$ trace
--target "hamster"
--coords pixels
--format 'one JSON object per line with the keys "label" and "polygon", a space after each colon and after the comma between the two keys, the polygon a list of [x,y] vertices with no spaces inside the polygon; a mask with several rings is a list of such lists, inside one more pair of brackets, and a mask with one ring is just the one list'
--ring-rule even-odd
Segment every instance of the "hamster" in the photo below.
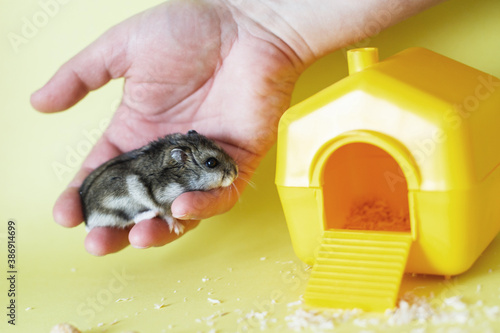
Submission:
{"label": "hamster", "polygon": [[98,167],[86,178],[80,188],[80,194],[87,231],[95,227],[111,227],[124,228],[145,219],[160,217],[168,223],[169,229],[177,234],[183,233],[184,225],[171,216],[171,206],[174,199],[184,192],[193,191],[207,191],[217,188],[230,186],[238,176],[238,167],[234,160],[221,148],[211,140],[191,129],[187,134],[171,134],[152,142],[141,148],[120,155]]}

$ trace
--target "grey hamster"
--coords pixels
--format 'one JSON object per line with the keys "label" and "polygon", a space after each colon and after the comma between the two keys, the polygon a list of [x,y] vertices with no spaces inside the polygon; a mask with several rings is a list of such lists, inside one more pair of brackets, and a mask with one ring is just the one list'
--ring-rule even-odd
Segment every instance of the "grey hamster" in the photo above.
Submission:
{"label": "grey hamster", "polygon": [[124,228],[145,219],[160,217],[168,223],[170,230],[178,234],[183,232],[185,226],[171,216],[171,203],[182,193],[190,191],[206,191],[217,188],[230,186],[238,175],[238,169],[234,160],[221,148],[211,140],[191,129],[187,134],[171,134],[150,143],[143,147],[123,154],[101,165],[86,178],[80,188],[80,194],[86,226],[88,231],[95,227],[113,227]]}

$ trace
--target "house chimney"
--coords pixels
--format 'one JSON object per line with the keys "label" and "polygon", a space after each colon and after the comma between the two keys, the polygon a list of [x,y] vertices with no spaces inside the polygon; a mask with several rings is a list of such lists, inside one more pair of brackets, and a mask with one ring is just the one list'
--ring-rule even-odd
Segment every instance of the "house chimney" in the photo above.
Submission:
{"label": "house chimney", "polygon": [[348,50],[347,54],[348,66],[349,75],[356,73],[363,70],[368,67],[378,62],[378,49],[373,47],[367,48],[360,48]]}

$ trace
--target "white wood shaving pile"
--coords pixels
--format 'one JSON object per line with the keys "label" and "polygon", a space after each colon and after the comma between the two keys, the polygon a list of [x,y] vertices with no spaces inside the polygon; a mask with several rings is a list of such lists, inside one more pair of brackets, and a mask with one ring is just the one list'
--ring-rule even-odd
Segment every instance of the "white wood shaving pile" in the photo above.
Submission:
{"label": "white wood shaving pile", "polygon": [[[257,327],[261,330],[267,330],[269,327],[277,322],[277,318],[271,318],[270,314],[266,311],[260,312],[252,311],[248,313],[242,318],[237,319],[238,324],[244,322],[248,323],[252,327]],[[244,326],[244,330],[249,330],[248,326]]]}
{"label": "white wood shaving pile", "polygon": [[327,310],[307,309],[300,308],[295,310],[295,312],[285,318],[289,328],[298,331],[306,329],[311,329],[315,331],[333,330],[338,325],[344,322],[346,322],[360,315],[362,311],[358,309],[346,310]]}
{"label": "white wood shaving pile", "polygon": [[411,324],[424,327],[428,324],[439,325],[456,325],[474,327],[481,325],[481,331],[493,331],[488,325],[492,322],[500,322],[500,305],[486,306],[481,300],[473,304],[468,304],[462,300],[462,296],[455,296],[443,299],[441,303],[432,296],[428,297],[420,297],[408,292],[398,303],[398,307],[392,310],[388,310],[383,314],[367,313],[357,309],[350,310],[330,309],[319,310],[302,308],[303,303],[294,302],[290,304],[290,308],[293,312],[285,318],[288,328],[297,331],[305,330],[320,331],[334,330],[340,324],[348,322],[362,328],[371,328],[394,327]]}

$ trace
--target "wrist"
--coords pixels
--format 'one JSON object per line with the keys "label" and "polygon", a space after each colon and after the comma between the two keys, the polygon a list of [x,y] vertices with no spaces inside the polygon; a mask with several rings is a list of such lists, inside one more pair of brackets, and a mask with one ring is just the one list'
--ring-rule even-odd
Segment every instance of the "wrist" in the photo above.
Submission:
{"label": "wrist", "polygon": [[314,56],[303,39],[301,35],[290,26],[282,15],[277,15],[272,7],[266,1],[256,0],[207,0],[211,2],[219,4],[221,8],[229,13],[237,26],[240,33],[247,34],[266,43],[277,50],[288,59],[287,63],[292,65],[299,75],[309,65],[313,62]]}
{"label": "wrist", "polygon": [[378,34],[382,30],[395,24],[442,1],[437,0],[365,0],[340,2],[336,1],[312,0],[291,1],[281,0],[220,0],[230,7],[237,23],[245,22],[246,25],[253,24],[273,43],[292,58],[296,58],[295,63],[305,68],[324,55],[368,37]]}

